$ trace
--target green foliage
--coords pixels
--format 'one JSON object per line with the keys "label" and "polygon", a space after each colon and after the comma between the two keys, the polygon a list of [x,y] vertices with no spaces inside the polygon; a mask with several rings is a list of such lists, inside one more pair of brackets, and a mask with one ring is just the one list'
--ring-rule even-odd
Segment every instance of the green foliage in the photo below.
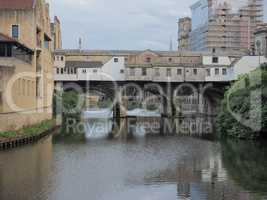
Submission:
{"label": "green foliage", "polygon": [[106,99],[102,101],[99,101],[98,103],[98,107],[101,108],[111,108],[113,103],[113,100],[111,99]]}
{"label": "green foliage", "polygon": [[74,91],[66,91],[61,94],[58,95],[58,102],[60,102],[58,106],[62,107],[61,111],[62,113],[62,122],[61,135],[65,137],[65,136],[72,135],[79,135],[83,133],[76,133],[77,129],[75,128],[67,128],[70,127],[70,124],[73,124],[72,127],[78,127],[80,124],[81,120],[81,116],[82,110],[84,106],[84,99],[78,92]]}
{"label": "green foliage", "polygon": [[[267,125],[267,69],[266,64],[260,68],[250,73],[251,74],[242,75],[236,83],[235,83],[228,89],[222,102],[220,111],[216,121],[217,129],[220,137],[230,137],[244,139],[255,139],[261,137],[266,137]],[[262,123],[261,124],[261,130],[252,129],[250,125],[259,123],[259,117],[255,116],[261,114]],[[233,112],[236,116],[240,116],[240,119],[236,118],[233,114]],[[251,98],[253,98],[253,102],[251,105]]]}
{"label": "green foliage", "polygon": [[38,124],[22,128],[21,130],[15,131],[0,132],[0,137],[8,139],[11,138],[13,138],[25,136],[33,136],[38,135],[53,128],[55,125],[55,121],[53,120],[47,120]]}

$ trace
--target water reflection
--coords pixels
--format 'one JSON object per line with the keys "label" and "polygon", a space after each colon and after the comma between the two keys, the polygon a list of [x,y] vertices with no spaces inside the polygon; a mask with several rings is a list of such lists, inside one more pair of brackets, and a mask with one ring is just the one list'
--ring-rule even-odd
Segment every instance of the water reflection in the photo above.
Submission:
{"label": "water reflection", "polygon": [[213,132],[212,118],[199,117],[193,118],[179,118],[173,119],[157,117],[126,117],[128,118],[114,119],[116,120],[108,119],[95,119],[91,118],[84,121],[85,134],[87,139],[106,138],[104,137],[122,138],[143,137],[147,135],[177,135],[198,136],[211,135]]}
{"label": "water reflection", "polygon": [[267,148],[266,142],[262,143],[246,142],[242,141],[236,142],[238,141],[224,141],[222,147],[222,155],[224,164],[228,171],[230,177],[236,182],[243,188],[252,192],[257,193],[267,193]]}
{"label": "water reflection", "polygon": [[[216,200],[220,199],[229,200],[262,200],[267,198],[266,182],[267,184],[266,146],[244,142],[240,143],[230,142],[222,143],[189,137],[164,137],[157,136],[153,137],[138,137],[126,140],[109,140],[105,139],[82,142],[72,141],[68,138],[67,142],[55,140],[53,145],[50,137],[35,145],[0,153],[0,200],[32,200],[36,199],[67,200],[79,199],[102,200],[155,200],[159,199],[176,200],[190,199],[195,200]],[[111,127],[109,121],[107,128]],[[138,128],[134,132],[138,132]]]}
{"label": "water reflection", "polygon": [[19,148],[15,150],[9,151],[0,152],[0,199],[3,200],[45,199],[46,199],[50,191],[52,186],[49,180],[52,164],[52,158],[53,154],[51,138],[46,139],[41,141],[36,145],[31,146],[27,146],[23,148]]}
{"label": "water reflection", "polygon": [[106,119],[102,118],[104,119],[87,119],[85,122],[84,120],[85,137],[88,139],[98,139],[108,137],[108,135],[112,132],[113,122],[111,119]]}

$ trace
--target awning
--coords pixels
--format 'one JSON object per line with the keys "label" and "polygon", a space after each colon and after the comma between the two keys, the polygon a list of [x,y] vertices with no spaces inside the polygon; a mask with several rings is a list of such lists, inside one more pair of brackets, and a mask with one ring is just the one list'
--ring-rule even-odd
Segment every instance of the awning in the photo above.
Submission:
{"label": "awning", "polygon": [[21,49],[22,49],[28,53],[30,54],[34,54],[34,51],[32,49],[21,43],[15,39],[5,35],[2,33],[0,33],[0,43],[5,44],[11,44],[20,48]]}

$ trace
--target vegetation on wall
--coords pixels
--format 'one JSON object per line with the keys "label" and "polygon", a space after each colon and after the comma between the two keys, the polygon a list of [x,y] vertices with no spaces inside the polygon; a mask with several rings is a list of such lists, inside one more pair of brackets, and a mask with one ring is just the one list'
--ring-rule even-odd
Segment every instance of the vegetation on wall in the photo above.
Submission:
{"label": "vegetation on wall", "polygon": [[25,127],[19,130],[15,131],[0,132],[0,141],[2,137],[3,141],[5,139],[11,139],[19,137],[25,137],[29,136],[29,137],[38,135],[46,131],[48,131],[55,127],[55,120],[47,120],[38,124],[30,126]]}
{"label": "vegetation on wall", "polygon": [[221,109],[216,121],[217,129],[220,137],[230,137],[244,139],[256,139],[262,137],[266,137],[267,125],[267,65],[265,64],[258,69],[253,71],[249,74],[244,75],[228,89],[222,102]]}

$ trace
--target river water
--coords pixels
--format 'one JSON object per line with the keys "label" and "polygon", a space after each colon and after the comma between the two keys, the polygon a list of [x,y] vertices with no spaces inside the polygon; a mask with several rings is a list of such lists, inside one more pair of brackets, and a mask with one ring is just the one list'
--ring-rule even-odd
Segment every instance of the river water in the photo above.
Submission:
{"label": "river water", "polygon": [[[111,200],[182,200],[186,199],[199,200],[267,200],[267,145],[249,142],[235,142],[231,141],[225,142],[212,141],[194,137],[182,136],[161,136],[157,135],[149,136],[142,134],[135,135],[129,139],[108,139],[104,132],[111,127],[107,121],[107,129],[101,129],[99,138],[89,132],[93,129],[87,130],[86,139],[80,139],[74,136],[63,139],[48,137],[35,144],[8,151],[0,152],[0,200]],[[87,122],[91,127],[96,121]]]}

